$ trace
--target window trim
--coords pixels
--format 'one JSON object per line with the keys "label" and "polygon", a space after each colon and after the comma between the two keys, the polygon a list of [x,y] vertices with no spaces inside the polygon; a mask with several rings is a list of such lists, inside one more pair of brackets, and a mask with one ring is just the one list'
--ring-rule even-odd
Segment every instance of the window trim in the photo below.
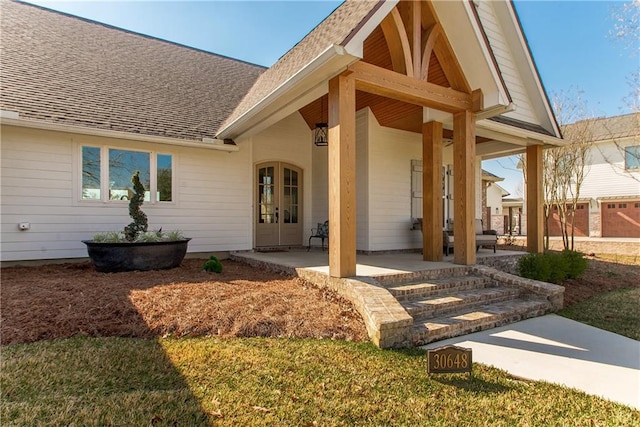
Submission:
{"label": "window trim", "polygon": [[[640,170],[640,145],[629,145],[624,148],[624,165],[625,171],[635,171]],[[637,158],[636,159],[637,165],[634,167],[629,167],[627,159],[630,154],[628,152],[629,149],[633,149],[636,153],[632,155]]]}
{"label": "window trim", "polygon": [[[74,181],[78,188],[75,192],[76,196],[75,199],[80,203],[95,204],[99,203],[107,205],[126,205],[129,201],[116,199],[112,200],[108,198],[109,190],[108,186],[109,178],[109,149],[146,153],[149,153],[149,166],[150,170],[149,185],[149,195],[150,199],[143,202],[152,205],[172,205],[176,203],[176,169],[175,164],[176,154],[168,150],[157,150],[138,148],[109,144],[99,144],[88,142],[86,143],[78,143],[77,151],[78,155],[78,166],[77,164],[78,177]],[[86,199],[82,197],[83,189],[83,147],[90,147],[100,149],[100,199]],[[171,156],[171,189],[172,201],[159,201],[157,195],[157,159],[158,155],[166,155]]]}

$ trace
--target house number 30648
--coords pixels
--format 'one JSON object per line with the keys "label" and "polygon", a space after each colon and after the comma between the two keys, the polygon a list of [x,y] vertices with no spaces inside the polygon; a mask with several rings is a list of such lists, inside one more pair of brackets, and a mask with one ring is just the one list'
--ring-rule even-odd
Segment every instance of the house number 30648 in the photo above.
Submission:
{"label": "house number 30648", "polygon": [[429,373],[444,373],[467,372],[472,372],[472,350],[455,346],[446,346],[432,350],[428,350],[427,371]]}

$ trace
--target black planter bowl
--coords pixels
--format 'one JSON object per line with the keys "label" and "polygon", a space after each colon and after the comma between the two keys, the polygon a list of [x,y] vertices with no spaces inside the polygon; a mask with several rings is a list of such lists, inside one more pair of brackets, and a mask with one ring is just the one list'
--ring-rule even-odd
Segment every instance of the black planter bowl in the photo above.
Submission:
{"label": "black planter bowl", "polygon": [[192,239],[188,238],[183,240],[173,241],[151,242],[121,243],[108,243],[89,241],[82,241],[87,245],[88,255],[99,272],[119,272],[140,270],[141,271],[169,269],[179,267],[186,253],[188,242]]}

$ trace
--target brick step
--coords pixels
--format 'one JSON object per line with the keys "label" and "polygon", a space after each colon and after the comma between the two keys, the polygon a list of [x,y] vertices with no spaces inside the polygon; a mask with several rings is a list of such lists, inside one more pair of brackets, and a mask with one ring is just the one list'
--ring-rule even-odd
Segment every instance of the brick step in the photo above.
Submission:
{"label": "brick step", "polygon": [[478,289],[493,286],[493,282],[489,278],[480,276],[455,276],[442,279],[436,279],[388,287],[389,292],[400,302],[430,296],[442,294],[444,292],[449,293],[472,289]]}
{"label": "brick step", "polygon": [[406,301],[402,301],[401,304],[412,317],[417,320],[439,316],[463,310],[468,307],[483,305],[487,305],[504,301],[513,300],[518,298],[520,294],[520,290],[516,288],[500,287],[488,287],[488,288],[457,290],[441,294],[431,295],[426,298],[414,299]]}
{"label": "brick step", "polygon": [[413,345],[417,346],[444,339],[463,335],[512,323],[525,319],[542,315],[551,311],[551,305],[545,299],[517,299],[508,301],[473,307],[443,316],[414,323],[411,332]]}

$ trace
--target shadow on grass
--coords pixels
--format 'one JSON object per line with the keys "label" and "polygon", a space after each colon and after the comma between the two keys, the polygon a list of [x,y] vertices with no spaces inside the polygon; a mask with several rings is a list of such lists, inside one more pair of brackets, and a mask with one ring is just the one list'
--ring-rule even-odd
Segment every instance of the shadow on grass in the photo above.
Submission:
{"label": "shadow on grass", "polygon": [[[512,390],[512,388],[495,381],[489,381],[471,373],[459,373],[453,374],[449,373],[443,374],[433,373],[427,375],[430,380],[446,385],[452,386],[470,392],[478,394],[503,393]],[[402,356],[414,358],[422,358],[424,370],[427,371],[427,351],[420,348],[410,348],[406,349],[396,349],[386,350]]]}
{"label": "shadow on grass", "polygon": [[431,374],[430,379],[445,385],[453,386],[475,394],[491,394],[504,393],[512,390],[512,388],[496,382],[488,381],[473,375],[474,374]]}
{"label": "shadow on grass", "polygon": [[65,276],[54,277],[49,266],[38,267],[38,274],[27,274],[25,268],[8,268],[2,270],[2,358],[0,362],[0,384],[1,388],[0,415],[4,423],[15,425],[209,425],[210,419],[180,372],[169,358],[130,298],[132,291],[159,286],[178,280],[204,281],[206,277],[190,277],[180,268],[167,272],[128,272],[132,280],[120,280],[124,273],[106,274],[96,272],[87,264],[66,265]]}

